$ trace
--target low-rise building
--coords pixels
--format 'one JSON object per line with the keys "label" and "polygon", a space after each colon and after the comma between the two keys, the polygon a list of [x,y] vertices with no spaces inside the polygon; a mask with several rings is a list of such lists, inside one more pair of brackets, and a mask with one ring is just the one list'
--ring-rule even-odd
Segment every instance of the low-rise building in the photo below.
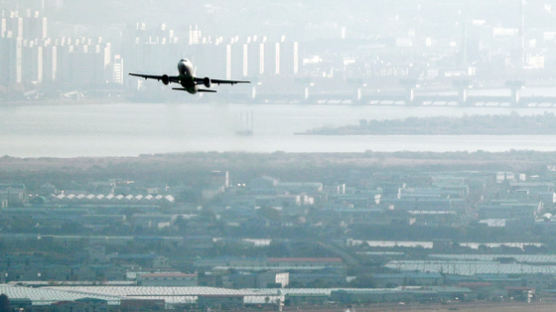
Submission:
{"label": "low-rise building", "polygon": [[137,281],[138,285],[145,286],[198,286],[198,281],[197,274],[187,274],[179,272],[157,272],[155,273],[140,273],[137,277]]}
{"label": "low-rise building", "polygon": [[398,273],[382,273],[371,275],[376,287],[383,288],[389,288],[401,286],[437,286],[443,284],[443,276],[439,273],[415,272],[402,272]]}

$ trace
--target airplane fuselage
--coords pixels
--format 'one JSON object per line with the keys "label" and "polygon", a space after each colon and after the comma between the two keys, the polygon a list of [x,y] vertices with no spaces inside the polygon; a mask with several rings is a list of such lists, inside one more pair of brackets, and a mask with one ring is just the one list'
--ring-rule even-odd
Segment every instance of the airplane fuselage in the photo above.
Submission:
{"label": "airplane fuselage", "polygon": [[180,83],[185,90],[190,93],[193,94],[197,93],[197,86],[194,79],[193,72],[193,65],[188,59],[183,59],[179,61],[177,66],[179,73]]}

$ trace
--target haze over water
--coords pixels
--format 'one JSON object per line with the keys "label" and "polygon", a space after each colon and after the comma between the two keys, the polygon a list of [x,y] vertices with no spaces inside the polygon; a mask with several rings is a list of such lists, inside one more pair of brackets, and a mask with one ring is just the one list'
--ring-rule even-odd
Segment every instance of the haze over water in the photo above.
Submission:
{"label": "haze over water", "polygon": [[[286,152],[363,152],[368,150],[389,152],[396,151],[430,151],[434,152],[483,150],[492,152],[516,150],[556,151],[556,135],[375,135],[353,136],[312,136],[294,135],[294,133],[325,126],[340,126],[358,123],[360,119],[375,120],[404,118],[408,117],[455,116],[486,114],[507,114],[514,112],[521,114],[541,114],[545,112],[556,112],[556,109],[473,107],[468,108],[448,107],[395,107],[316,105],[305,106],[297,105],[202,104],[152,104],[49,105],[0,106],[0,114],[3,120],[0,124],[0,155],[25,157],[134,156],[141,154],[205,151]],[[237,132],[248,128],[252,118],[253,136],[240,136]]]}

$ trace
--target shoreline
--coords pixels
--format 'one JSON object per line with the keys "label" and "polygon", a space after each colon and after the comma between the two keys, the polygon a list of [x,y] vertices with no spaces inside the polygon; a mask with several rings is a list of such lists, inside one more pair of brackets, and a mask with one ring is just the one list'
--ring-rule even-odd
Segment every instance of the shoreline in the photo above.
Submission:
{"label": "shoreline", "polygon": [[551,112],[535,115],[520,114],[514,111],[509,114],[479,114],[465,115],[458,117],[445,117],[441,116],[427,117],[411,117],[380,120],[370,119],[361,119],[358,124],[352,124],[336,127],[322,127],[310,129],[304,132],[296,132],[295,135],[347,136],[378,135],[382,136],[403,135],[442,136],[456,136],[460,135],[475,136],[513,136],[526,135],[531,136],[556,134],[556,115]]}
{"label": "shoreline", "polygon": [[409,104],[403,105],[388,104],[354,103],[325,103],[317,101],[300,101],[274,100],[262,99],[257,101],[241,99],[235,100],[216,99],[210,100],[201,99],[196,97],[185,97],[179,100],[163,98],[138,101],[125,98],[85,98],[79,100],[63,98],[55,99],[27,100],[8,100],[0,99],[0,107],[15,107],[28,106],[51,105],[55,106],[60,105],[76,106],[98,104],[104,105],[117,104],[152,105],[152,104],[169,105],[234,105],[271,106],[294,106],[307,107],[318,106],[333,107],[396,108],[404,108],[429,109],[433,108],[444,109],[460,109],[464,110],[475,109],[516,110],[556,110],[556,103],[550,106],[532,106],[476,105],[413,105]]}
{"label": "shoreline", "polygon": [[[201,152],[158,154],[145,154],[133,157],[73,157],[69,158],[41,157],[28,158],[4,156],[0,158],[0,172],[31,172],[45,170],[56,170],[71,171],[76,169],[85,170],[95,168],[99,170],[125,163],[138,168],[153,166],[163,167],[186,163],[192,168],[204,168],[211,169],[225,167],[230,169],[257,166],[287,167],[296,166],[316,168],[335,166],[353,166],[362,168],[373,167],[384,168],[401,167],[408,168],[421,166],[442,167],[459,167],[463,168],[482,167],[492,169],[509,167],[522,168],[526,167],[545,166],[556,158],[556,152],[517,151],[493,153],[487,152],[449,152],[443,153],[421,152],[398,152],[390,153],[369,151],[364,153],[286,153],[282,152],[266,153],[227,152],[223,153],[213,152]],[[241,162],[237,159],[246,159]]]}

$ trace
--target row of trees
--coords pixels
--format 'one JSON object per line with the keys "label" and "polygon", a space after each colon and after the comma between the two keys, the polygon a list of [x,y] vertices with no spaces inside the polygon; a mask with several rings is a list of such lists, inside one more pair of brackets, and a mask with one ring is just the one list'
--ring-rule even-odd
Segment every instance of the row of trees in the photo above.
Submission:
{"label": "row of trees", "polygon": [[379,134],[408,134],[439,135],[448,134],[452,135],[467,134],[506,135],[513,134],[556,134],[556,116],[552,113],[547,113],[540,115],[525,116],[515,113],[508,115],[473,115],[456,118],[440,117],[428,117],[424,118],[412,117],[406,119],[386,120],[360,120],[359,125],[350,125],[337,128],[321,128],[309,131],[308,134],[329,135],[356,135]]}

